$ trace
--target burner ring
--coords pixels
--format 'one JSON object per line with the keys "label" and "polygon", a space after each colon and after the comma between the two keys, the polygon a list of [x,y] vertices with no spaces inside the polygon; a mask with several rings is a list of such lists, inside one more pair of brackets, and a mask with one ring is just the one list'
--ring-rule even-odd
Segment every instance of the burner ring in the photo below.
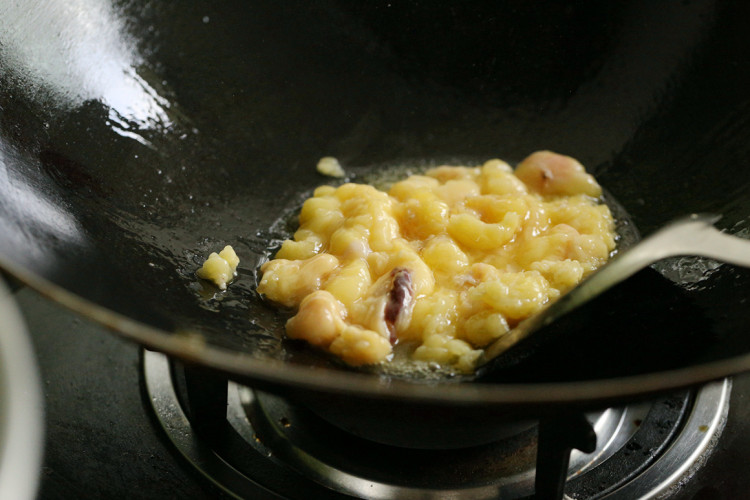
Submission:
{"label": "burner ring", "polygon": [[[441,477],[429,484],[406,484],[390,481],[373,469],[362,470],[349,463],[341,470],[310,453],[308,443],[291,442],[297,437],[288,435],[301,421],[285,401],[229,382],[226,428],[214,440],[202,441],[194,432],[172,384],[169,359],[161,354],[144,351],[143,362],[146,389],[160,423],[180,453],[214,485],[236,498],[255,498],[261,491],[282,498],[309,498],[316,491],[328,498],[391,498],[396,495],[401,498],[444,498],[447,493],[453,498],[514,498],[531,494],[533,490],[534,469],[519,462],[515,472],[483,483],[470,478],[463,483],[448,483]],[[604,439],[610,445],[589,455],[575,452],[571,455],[568,494],[575,499],[603,498],[614,499],[662,494],[674,483],[699,464],[722,429],[727,410],[731,382],[727,379],[701,387],[683,403],[693,403],[681,427],[679,420],[670,434],[684,430],[687,437],[677,436],[656,461],[665,473],[659,474],[649,467],[632,481],[611,493],[609,489],[592,494],[583,494],[572,484],[583,482],[602,463],[610,459],[634,439],[632,433]],[[627,423],[641,420],[654,408],[631,406],[614,421],[615,427],[627,427]],[[536,450],[534,429],[516,438],[526,449],[525,459]],[[433,454],[441,451],[400,449],[390,456],[402,454]],[[389,447],[354,437],[359,450],[369,447]],[[588,415],[600,434],[599,419],[616,409]],[[691,454],[688,437],[697,431],[701,438]],[[487,453],[490,445],[468,448],[469,453]]]}
{"label": "burner ring", "polygon": [[695,402],[679,434],[669,447],[654,464],[633,480],[604,498],[611,500],[647,499],[662,495],[660,498],[665,498],[677,493],[679,489],[703,464],[713,450],[724,428],[727,419],[732,382],[729,378],[703,385],[696,395]]}

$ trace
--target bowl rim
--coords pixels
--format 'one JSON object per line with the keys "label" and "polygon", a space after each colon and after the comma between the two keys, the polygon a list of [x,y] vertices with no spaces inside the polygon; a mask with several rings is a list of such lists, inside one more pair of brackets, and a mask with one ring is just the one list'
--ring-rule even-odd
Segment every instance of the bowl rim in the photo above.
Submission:
{"label": "bowl rim", "polygon": [[21,312],[4,280],[0,279],[0,359],[0,498],[35,499],[39,483],[44,441],[43,402],[39,372],[29,334]]}

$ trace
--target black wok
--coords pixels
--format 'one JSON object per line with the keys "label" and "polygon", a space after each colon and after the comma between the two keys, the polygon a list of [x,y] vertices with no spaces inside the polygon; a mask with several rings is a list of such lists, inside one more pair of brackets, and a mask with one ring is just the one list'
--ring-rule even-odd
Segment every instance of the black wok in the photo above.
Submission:
{"label": "black wok", "polygon": [[[303,394],[356,395],[407,404],[418,401],[447,407],[492,407],[504,412],[534,412],[556,405],[592,406],[694,384],[750,369],[750,271],[701,260],[673,260],[642,273],[570,322],[575,342],[540,350],[537,358],[482,383],[433,385],[356,373],[280,339],[284,315],[263,303],[254,291],[258,266],[285,236],[304,195],[328,180],[314,170],[320,156],[337,156],[354,181],[405,164],[420,166],[451,162],[479,162],[496,156],[513,162],[540,148],[579,157],[623,209],[621,230],[649,234],[665,222],[690,212],[721,213],[718,226],[733,234],[750,235],[750,35],[745,26],[750,10],[745,4],[707,0],[666,2],[385,2],[114,2],[107,6],[91,0],[16,3],[0,1],[0,263],[6,271],[45,294],[148,347],[262,387]],[[239,277],[224,294],[198,281],[193,274],[206,255],[231,243],[241,258]]]}

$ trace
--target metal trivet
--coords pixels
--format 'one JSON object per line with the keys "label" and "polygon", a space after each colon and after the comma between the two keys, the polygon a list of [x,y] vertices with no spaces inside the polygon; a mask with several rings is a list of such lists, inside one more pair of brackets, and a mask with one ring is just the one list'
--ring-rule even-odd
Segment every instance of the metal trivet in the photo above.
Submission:
{"label": "metal trivet", "polygon": [[[388,446],[353,436],[322,420],[307,409],[290,404],[287,400],[219,379],[205,382],[205,386],[191,389],[208,395],[210,404],[188,406],[184,380],[165,355],[144,350],[143,365],[145,385],[158,420],[180,453],[215,486],[235,498],[317,498],[418,499],[441,498],[465,499],[524,498],[534,494],[537,431],[536,427],[495,443],[456,450],[418,450]],[[592,453],[571,452],[565,489],[566,497],[578,500],[651,498],[665,493],[694,469],[724,426],[731,384],[728,379],[648,403],[587,414],[586,418],[596,432],[598,445]],[[203,407],[221,408],[221,413],[201,414]]]}

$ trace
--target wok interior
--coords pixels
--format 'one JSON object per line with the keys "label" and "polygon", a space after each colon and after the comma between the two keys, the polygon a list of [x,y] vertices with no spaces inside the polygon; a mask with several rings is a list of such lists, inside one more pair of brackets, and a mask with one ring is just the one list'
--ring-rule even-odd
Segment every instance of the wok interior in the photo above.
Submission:
{"label": "wok interior", "polygon": [[[0,190],[0,255],[98,304],[166,330],[199,332],[210,346],[250,353],[254,357],[339,367],[279,339],[284,314],[263,303],[254,292],[257,266],[289,231],[287,221],[313,187],[331,181],[314,170],[320,156],[336,156],[355,180],[393,166],[482,161],[496,156],[514,163],[536,149],[550,149],[577,157],[626,210],[640,233],[647,234],[673,218],[692,212],[721,213],[720,227],[741,235],[750,235],[750,120],[748,48],[747,6],[710,1],[570,3],[477,2],[422,5],[415,2],[192,2],[188,5],[135,1],[94,8],[91,1],[45,3],[45,11],[34,19],[8,2],[0,27]],[[492,382],[584,380],[647,373],[750,353],[750,272],[689,258],[671,261],[604,297],[574,321],[576,343],[559,343],[525,367],[500,375]],[[231,243],[241,259],[239,277],[224,294],[196,280],[193,273],[206,255]]]}

